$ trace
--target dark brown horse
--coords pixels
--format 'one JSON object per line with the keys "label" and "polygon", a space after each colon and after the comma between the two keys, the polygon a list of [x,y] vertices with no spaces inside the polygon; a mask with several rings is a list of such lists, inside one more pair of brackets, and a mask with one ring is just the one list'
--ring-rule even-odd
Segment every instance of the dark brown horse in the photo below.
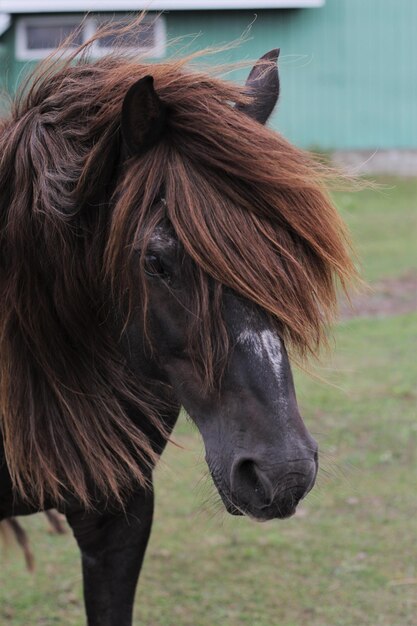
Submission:
{"label": "dark brown horse", "polygon": [[265,55],[252,70],[245,89],[189,68],[180,60],[152,65],[112,56],[90,63],[72,58],[43,66],[15,101],[9,117],[0,124],[0,402],[2,437],[0,444],[0,519],[56,506],[69,520],[82,554],[86,608],[90,626],[129,626],[134,594],[152,523],[153,504],[152,473],[183,404],[203,436],[210,473],[228,511],[261,519],[289,517],[314,484],[317,470],[317,445],[306,430],[297,407],[287,348],[298,354],[316,353],[335,309],[337,280],[344,284],[352,274],[344,228],[323,186],[324,169],[265,125],[278,98],[277,50]]}

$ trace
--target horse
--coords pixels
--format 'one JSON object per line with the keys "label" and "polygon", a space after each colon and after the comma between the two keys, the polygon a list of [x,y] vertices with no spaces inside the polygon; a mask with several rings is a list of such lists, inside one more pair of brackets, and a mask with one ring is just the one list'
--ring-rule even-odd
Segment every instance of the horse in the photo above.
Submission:
{"label": "horse", "polygon": [[43,63],[14,99],[10,113],[0,121],[0,519],[56,508],[65,515],[81,552],[85,606],[89,626],[130,626],[136,587],[152,525],[154,500],[152,472],[169,439],[182,405],[202,435],[209,472],[228,513],[264,520],[289,518],[314,485],[318,468],[318,446],[301,419],[289,360],[317,354],[335,313],[338,284],[345,288],[354,274],[346,229],[326,190],[327,169],[266,125],[279,98],[278,50],[271,50],[254,65],[243,87],[191,66],[188,58],[151,64],[115,53],[96,60],[86,58],[83,46],[66,57]]}
{"label": "horse", "polygon": [[[3,537],[4,542],[6,545],[9,531],[13,536],[22,550],[26,565],[28,571],[33,572],[35,568],[35,562],[34,557],[27,534],[25,530],[17,519],[13,517],[9,517],[0,522],[0,533]],[[50,526],[50,532],[58,534],[65,534],[66,530],[62,522],[59,514],[53,510],[46,510],[45,514]]]}

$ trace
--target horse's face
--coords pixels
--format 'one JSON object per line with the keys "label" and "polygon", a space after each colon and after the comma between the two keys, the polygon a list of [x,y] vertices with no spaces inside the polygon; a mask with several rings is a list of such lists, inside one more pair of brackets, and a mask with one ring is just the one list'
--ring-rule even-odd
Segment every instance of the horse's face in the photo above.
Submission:
{"label": "horse's face", "polygon": [[[235,514],[244,513],[259,519],[286,517],[294,513],[297,504],[313,486],[317,471],[317,444],[307,431],[298,411],[290,366],[285,347],[272,322],[261,309],[226,289],[222,291],[221,315],[228,338],[229,349],[227,367],[212,392],[203,386],[199,370],[188,351],[190,324],[198,334],[198,327],[187,305],[186,295],[192,288],[184,272],[184,260],[174,233],[168,224],[161,223],[154,231],[145,250],[140,251],[145,257],[144,270],[146,274],[148,297],[148,317],[153,346],[153,356],[161,371],[161,377],[167,376],[179,401],[196,423],[204,439],[207,462],[214,481],[228,511]],[[126,153],[131,156],[140,155],[163,136],[166,122],[166,107],[154,90],[152,77],[145,77],[131,87],[124,101],[122,115],[122,131]],[[275,50],[264,56],[252,69],[246,85],[253,98],[250,103],[238,105],[239,110],[263,124],[267,121],[278,99],[279,81],[275,62],[279,53]]]}
{"label": "horse's face", "polygon": [[206,459],[214,481],[228,511],[235,514],[244,513],[259,519],[286,517],[294,513],[297,504],[313,486],[317,470],[317,445],[306,429],[298,411],[290,365],[284,345],[268,317],[256,306],[224,288],[222,299],[223,317],[229,339],[230,349],[227,367],[220,383],[214,391],[205,392],[200,377],[188,352],[188,326],[192,321],[186,303],[188,286],[177,239],[169,227],[160,225],[151,238],[146,251],[145,264],[148,295],[148,319],[154,350],[154,358],[167,375],[178,399],[197,425],[203,437],[206,451]]}

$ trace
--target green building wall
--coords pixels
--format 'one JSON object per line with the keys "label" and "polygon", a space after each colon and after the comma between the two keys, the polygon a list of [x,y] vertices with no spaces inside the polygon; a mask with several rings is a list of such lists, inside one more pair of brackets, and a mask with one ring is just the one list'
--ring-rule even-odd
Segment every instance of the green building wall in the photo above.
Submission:
{"label": "green building wall", "polygon": [[[271,124],[299,146],[327,149],[417,149],[417,0],[327,0],[323,8],[257,11],[256,18],[254,11],[210,11],[170,12],[165,14],[169,38],[185,37],[180,46],[190,51],[223,44],[239,39],[246,32],[246,39],[237,47],[205,60],[213,63],[226,63],[257,58],[271,48],[280,47],[281,100]],[[14,32],[13,27],[2,37],[1,78],[8,90],[12,90],[31,65],[14,60]],[[232,74],[235,79],[244,80],[247,69]]]}

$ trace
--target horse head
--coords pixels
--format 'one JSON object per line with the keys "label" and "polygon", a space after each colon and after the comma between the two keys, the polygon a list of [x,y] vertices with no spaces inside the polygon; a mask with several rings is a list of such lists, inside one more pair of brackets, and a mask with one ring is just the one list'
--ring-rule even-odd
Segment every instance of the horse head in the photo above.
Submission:
{"label": "horse head", "polygon": [[246,513],[260,519],[288,516],[313,485],[317,470],[317,445],[307,431],[298,411],[288,354],[317,354],[335,310],[338,280],[343,286],[354,273],[344,226],[323,185],[329,171],[266,125],[279,97],[278,50],[272,50],[255,64],[244,87],[185,67],[182,59],[151,65],[111,55],[87,64],[68,61],[30,82],[0,134],[2,169],[0,179],[0,280],[3,294],[0,313],[0,374],[2,423],[6,456],[13,480],[20,493],[42,504],[47,493],[55,503],[71,493],[88,507],[93,485],[99,494],[122,502],[132,488],[146,486],[180,405],[184,406],[202,434],[212,477],[229,511]]}
{"label": "horse head", "polygon": [[[158,217],[153,228],[148,228],[148,236],[140,236],[136,251],[142,260],[140,281],[146,283],[148,330],[152,347],[150,358],[172,385],[178,402],[182,404],[197,426],[204,440],[207,462],[214,482],[227,510],[233,514],[247,514],[257,519],[284,518],[293,514],[299,501],[309,492],[315,481],[318,461],[317,444],[306,429],[298,409],[290,364],[286,349],[275,320],[261,307],[233,290],[212,282],[208,287],[205,302],[199,312],[193,312],[189,290],[198,289],[195,280],[196,265],[186,252],[167,216],[167,199],[161,197],[155,200],[154,212]],[[151,76],[147,76],[136,82],[129,90],[123,102],[122,128],[126,152],[132,158],[139,157],[162,138],[167,122],[167,106],[156,93]],[[235,107],[240,113],[263,124],[268,120],[278,99],[279,83],[276,62],[279,52],[274,50],[262,57],[252,70],[246,84],[250,100]],[[189,343],[189,328],[194,334],[204,333],[204,306],[208,307],[209,315],[222,319],[213,320],[210,332],[220,336],[219,352],[225,352],[224,365],[215,374],[211,386],[206,386]],[[130,331],[130,344],[136,346],[136,358],[143,342],[137,328]],[[212,335],[201,350],[211,351],[216,341]]]}

